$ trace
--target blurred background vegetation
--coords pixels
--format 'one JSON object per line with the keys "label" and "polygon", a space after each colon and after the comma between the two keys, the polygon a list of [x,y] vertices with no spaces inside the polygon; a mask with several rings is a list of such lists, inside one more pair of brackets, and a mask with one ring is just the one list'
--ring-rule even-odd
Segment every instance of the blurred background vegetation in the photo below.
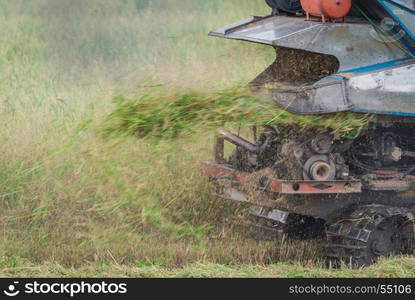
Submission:
{"label": "blurred background vegetation", "polygon": [[261,1],[143,0],[32,0],[13,0],[0,2],[0,23],[4,33],[0,38],[0,85],[1,117],[0,220],[2,227],[0,255],[4,257],[18,257],[36,263],[50,261],[69,266],[110,262],[137,264],[156,263],[171,266],[178,266],[208,258],[220,263],[257,260],[270,262],[269,256],[279,252],[270,247],[256,253],[256,243],[247,240],[237,251],[223,245],[217,230],[212,229],[222,210],[216,208],[198,171],[200,161],[210,156],[211,138],[207,135],[154,145],[130,139],[118,148],[103,140],[91,130],[85,130],[83,125],[100,118],[113,108],[112,98],[119,93],[136,93],[142,86],[162,84],[166,87],[183,86],[201,89],[224,87],[248,80],[273,59],[271,50],[255,46],[242,47],[239,43],[228,43],[207,37],[208,31],[254,13],[264,13],[268,9]]}

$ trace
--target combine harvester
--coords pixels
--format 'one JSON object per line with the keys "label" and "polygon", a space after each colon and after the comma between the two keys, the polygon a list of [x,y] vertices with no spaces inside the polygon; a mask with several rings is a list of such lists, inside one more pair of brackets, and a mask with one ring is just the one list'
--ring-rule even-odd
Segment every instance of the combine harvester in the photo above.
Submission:
{"label": "combine harvester", "polygon": [[[324,236],[327,240],[324,250],[325,256],[332,262],[345,261],[356,267],[366,266],[376,262],[379,257],[402,254],[412,254],[414,250],[415,176],[415,0],[266,0],[272,11],[271,15],[252,18],[211,32],[212,36],[264,44],[274,47],[277,53],[276,61],[250,83],[254,92],[268,95],[278,105],[295,114],[328,114],[348,111],[373,115],[373,119],[358,136],[352,138],[312,129],[302,130],[294,126],[257,126],[252,129],[252,142],[222,128],[218,133],[215,148],[215,161],[203,163],[203,171],[211,180],[218,197],[252,204],[248,224],[279,236]],[[225,143],[235,146],[233,153],[225,156]]]}

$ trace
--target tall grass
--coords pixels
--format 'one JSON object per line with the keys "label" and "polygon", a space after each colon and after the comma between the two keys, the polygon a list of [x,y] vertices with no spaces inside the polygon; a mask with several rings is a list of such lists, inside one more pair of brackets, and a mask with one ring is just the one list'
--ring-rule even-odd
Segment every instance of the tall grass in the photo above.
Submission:
{"label": "tall grass", "polygon": [[[36,263],[47,261],[76,267],[91,262],[110,262],[120,264],[159,264],[167,266],[180,266],[192,262],[206,260],[219,263],[266,263],[293,258],[292,249],[285,244],[259,243],[252,240],[232,238],[226,227],[221,228],[225,217],[236,208],[210,198],[206,181],[199,175],[199,162],[211,156],[211,139],[208,134],[155,144],[130,139],[117,148],[83,126],[92,120],[99,119],[113,109],[112,98],[118,94],[132,95],[142,86],[160,84],[190,87],[201,90],[231,86],[238,82],[246,82],[273,60],[273,50],[258,46],[218,40],[205,36],[209,30],[238,20],[251,14],[261,14],[268,9],[262,1],[172,0],[136,1],[84,0],[15,0],[0,2],[0,24],[4,33],[0,37],[1,164],[0,173],[0,221],[2,225],[0,251],[1,257],[18,257]],[[306,243],[299,243],[300,259],[315,259],[318,251]]]}

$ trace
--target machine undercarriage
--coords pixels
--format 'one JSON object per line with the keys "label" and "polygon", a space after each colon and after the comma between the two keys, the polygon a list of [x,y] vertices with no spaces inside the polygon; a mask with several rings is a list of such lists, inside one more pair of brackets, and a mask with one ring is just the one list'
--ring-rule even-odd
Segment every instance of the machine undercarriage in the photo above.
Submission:
{"label": "machine undercarriage", "polygon": [[[249,217],[244,224],[270,237],[317,238],[325,236],[327,240],[325,251],[327,257],[337,261],[344,260],[355,266],[368,265],[376,261],[377,257],[403,253],[412,253],[415,246],[414,218],[415,210],[415,149],[414,136],[415,124],[412,119],[382,117],[371,123],[356,137],[338,137],[328,132],[294,126],[252,128],[252,137],[256,137],[255,141],[251,142],[224,129],[218,131],[218,138],[215,147],[217,161],[204,163],[204,171],[211,178],[217,196],[251,204],[249,211]],[[225,141],[236,146],[227,158],[222,150]]]}

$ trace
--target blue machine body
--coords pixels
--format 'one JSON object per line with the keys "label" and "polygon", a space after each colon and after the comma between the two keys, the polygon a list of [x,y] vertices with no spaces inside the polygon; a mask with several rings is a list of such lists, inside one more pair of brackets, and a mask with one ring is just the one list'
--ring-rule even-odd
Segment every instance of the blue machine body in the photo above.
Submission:
{"label": "blue machine body", "polygon": [[277,103],[293,113],[304,114],[320,114],[344,111],[415,117],[415,1],[411,0],[355,0],[354,12],[359,12],[347,17],[345,23],[322,23],[318,20],[306,21],[300,16],[275,16],[253,17],[238,23],[213,31],[209,35],[270,45],[278,49],[285,48],[335,57],[338,62],[338,71],[307,85],[276,87],[266,90]]}

